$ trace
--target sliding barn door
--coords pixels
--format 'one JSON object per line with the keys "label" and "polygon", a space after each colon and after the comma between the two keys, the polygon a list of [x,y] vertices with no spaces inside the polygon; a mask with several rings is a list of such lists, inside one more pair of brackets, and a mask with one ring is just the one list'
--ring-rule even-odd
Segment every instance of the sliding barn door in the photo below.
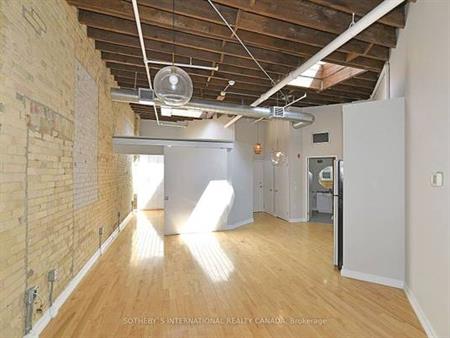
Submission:
{"label": "sliding barn door", "polygon": [[165,185],[165,234],[176,234],[192,232],[205,232],[217,230],[226,225],[229,211],[233,202],[234,195],[233,190],[227,179],[227,154],[225,149],[215,149],[180,147],[165,147],[164,181]]}

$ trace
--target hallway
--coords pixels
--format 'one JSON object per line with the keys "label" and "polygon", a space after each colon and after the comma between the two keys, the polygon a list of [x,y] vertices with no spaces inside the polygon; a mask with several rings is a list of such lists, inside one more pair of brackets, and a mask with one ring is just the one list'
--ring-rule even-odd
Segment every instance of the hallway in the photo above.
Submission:
{"label": "hallway", "polygon": [[163,212],[137,212],[130,223],[88,274],[44,331],[42,337],[184,337],[382,337],[421,337],[425,336],[402,290],[340,277],[331,264],[332,240],[332,225],[288,223],[264,214],[256,214],[254,223],[234,231],[168,236],[162,237]]}

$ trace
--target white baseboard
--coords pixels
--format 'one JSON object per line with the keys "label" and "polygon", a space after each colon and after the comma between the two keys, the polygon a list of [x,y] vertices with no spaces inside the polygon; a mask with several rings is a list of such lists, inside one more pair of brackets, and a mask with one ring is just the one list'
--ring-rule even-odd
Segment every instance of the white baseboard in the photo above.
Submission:
{"label": "white baseboard", "polygon": [[404,290],[409,301],[422,326],[426,333],[429,338],[437,338],[438,336],[434,330],[428,318],[414,295],[412,291],[408,286],[409,285],[405,284],[404,289]]}
{"label": "white baseboard", "polygon": [[342,276],[360,280],[379,284],[397,288],[403,288],[404,286],[404,281],[389,278],[376,275],[359,272],[350,270],[343,268],[342,267],[341,274]]}
{"label": "white baseboard", "polygon": [[300,217],[302,218],[290,218],[288,221],[292,223],[296,223],[301,222],[303,223],[307,222],[307,219]]}
{"label": "white baseboard", "polygon": [[236,223],[226,225],[225,229],[223,230],[232,230],[244,225],[255,222],[253,217]]}
{"label": "white baseboard", "polygon": [[103,253],[107,250],[112,243],[118,236],[121,231],[126,227],[133,215],[131,211],[127,216],[112,233],[95,253],[91,257],[74,277],[68,284],[67,286],[55,300],[52,305],[44,313],[36,323],[35,322],[32,329],[28,334],[23,337],[26,338],[38,338],[39,336],[48,324],[57,314],[60,308],[69,297],[83,278],[92,267],[101,255]]}

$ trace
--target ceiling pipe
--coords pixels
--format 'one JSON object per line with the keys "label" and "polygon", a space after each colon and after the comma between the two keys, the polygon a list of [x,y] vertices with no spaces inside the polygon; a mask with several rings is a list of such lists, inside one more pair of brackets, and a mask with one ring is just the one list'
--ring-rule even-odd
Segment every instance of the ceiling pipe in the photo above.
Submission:
{"label": "ceiling pipe", "polygon": [[169,62],[156,60],[150,60],[150,59],[146,61],[146,63],[151,64],[155,64],[171,66],[176,66],[185,68],[185,67],[189,68],[207,70],[211,70],[216,71],[220,68],[217,66],[209,66],[195,65],[191,63],[188,64],[184,63]]}
{"label": "ceiling pipe", "polygon": [[[138,0],[132,0],[133,14],[134,12],[135,21],[138,34],[143,60],[143,62],[145,67],[148,84],[150,89],[153,90],[153,88],[149,66],[147,61],[148,61],[144,39],[142,29],[137,1]],[[158,125],[160,125],[159,116],[155,106],[154,108],[154,112],[156,119]]]}
{"label": "ceiling pipe", "polygon": [[[292,107],[285,108],[276,106],[277,110],[282,109],[282,114],[274,113],[275,107],[253,107],[246,105],[233,104],[209,100],[197,99],[193,98],[181,108],[206,111],[210,112],[230,115],[243,116],[258,119],[262,118],[269,119],[279,119],[292,122],[293,128],[299,128],[314,123],[314,115],[302,112],[300,108]],[[153,95],[153,91],[146,89],[126,89],[112,88],[111,93],[112,101],[131,103],[156,106],[161,106],[161,102]]]}
{"label": "ceiling pipe", "polygon": [[[345,31],[313,56],[296,69],[291,72],[284,78],[265,93],[261,95],[258,99],[251,104],[252,107],[256,107],[265,101],[292,81],[314,65],[338,49],[361,32],[377,21],[406,0],[385,0],[371,11],[364,16],[360,20],[353,24]],[[240,119],[236,117],[228,123],[230,125]]]}

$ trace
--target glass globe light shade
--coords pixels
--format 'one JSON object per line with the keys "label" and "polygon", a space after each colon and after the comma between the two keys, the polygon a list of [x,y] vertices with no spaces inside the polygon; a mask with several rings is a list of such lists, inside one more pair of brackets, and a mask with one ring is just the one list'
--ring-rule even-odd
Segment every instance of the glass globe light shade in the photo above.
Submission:
{"label": "glass globe light shade", "polygon": [[190,76],[181,68],[174,66],[167,66],[158,71],[154,79],[154,90],[157,97],[165,104],[171,106],[181,106],[189,102],[192,96],[193,90],[193,85]]}
{"label": "glass globe light shade", "polygon": [[273,165],[275,166],[279,165],[285,161],[286,157],[286,155],[280,151],[275,151],[272,153],[271,160]]}

